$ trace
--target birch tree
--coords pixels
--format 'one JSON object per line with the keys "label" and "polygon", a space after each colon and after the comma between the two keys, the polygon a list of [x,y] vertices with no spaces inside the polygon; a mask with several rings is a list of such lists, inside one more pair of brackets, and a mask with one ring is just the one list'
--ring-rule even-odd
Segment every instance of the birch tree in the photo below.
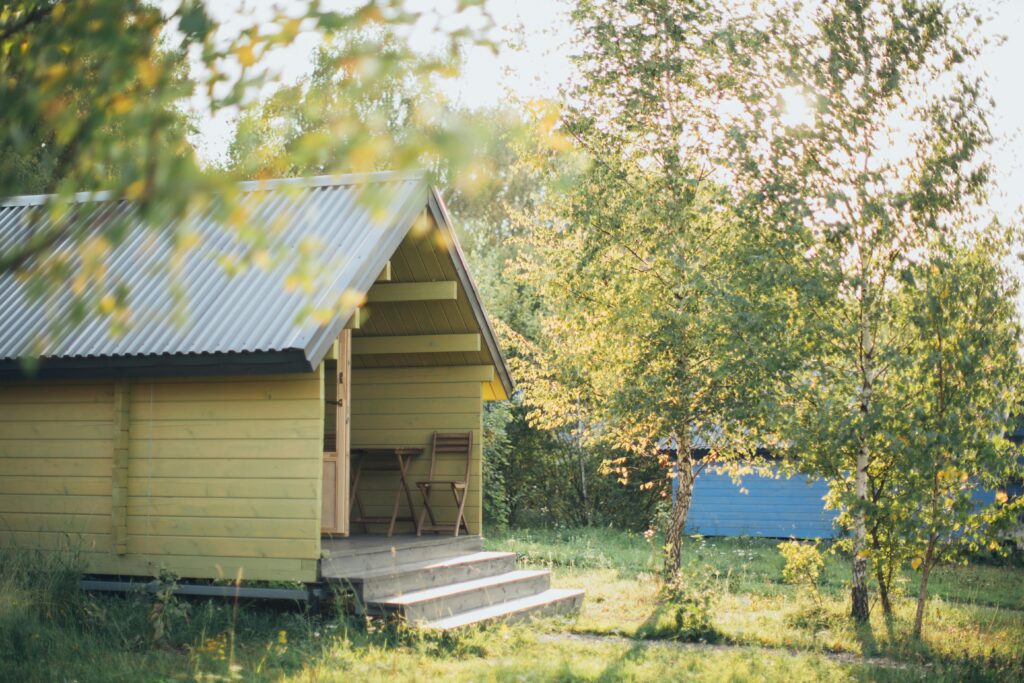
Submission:
{"label": "birch tree", "polygon": [[[521,352],[520,372],[533,421],[543,427],[569,431],[584,444],[601,444],[659,460],[662,478],[642,483],[645,488],[658,488],[667,498],[672,478],[679,478],[678,495],[666,521],[665,573],[674,574],[680,566],[682,540],[698,463],[693,457],[694,435],[719,434],[729,405],[744,394],[744,369],[720,342],[731,333],[716,315],[717,303],[730,281],[729,245],[734,236],[733,216],[722,208],[723,191],[713,178],[713,138],[719,126],[715,108],[732,74],[717,56],[731,26],[716,2],[583,0],[571,14],[581,40],[575,63],[579,74],[565,91],[567,103],[557,128],[590,163],[583,169],[571,169],[565,181],[522,220],[531,229],[521,265],[523,278],[539,289],[543,308],[536,342]],[[626,483],[633,474],[625,457],[607,460],[604,470]],[[716,442],[713,453],[726,453]]]}
{"label": "birch tree", "polygon": [[746,338],[764,343],[750,355],[775,361],[771,416],[762,425],[802,471],[829,479],[836,504],[843,509],[852,531],[851,613],[859,623],[868,620],[869,528],[879,507],[869,493],[900,465],[893,456],[893,406],[898,403],[896,380],[916,337],[895,296],[904,279],[933,244],[969,226],[989,184],[990,170],[982,154],[990,139],[987,121],[990,104],[969,66],[980,46],[973,14],[960,4],[927,0],[848,0],[805,9],[797,5],[782,8],[765,33],[767,43],[742,66],[738,99],[743,110],[729,137],[741,216],[745,218],[748,259],[761,258],[771,273],[756,283],[770,291],[774,315],[785,321],[776,339],[753,333]]}

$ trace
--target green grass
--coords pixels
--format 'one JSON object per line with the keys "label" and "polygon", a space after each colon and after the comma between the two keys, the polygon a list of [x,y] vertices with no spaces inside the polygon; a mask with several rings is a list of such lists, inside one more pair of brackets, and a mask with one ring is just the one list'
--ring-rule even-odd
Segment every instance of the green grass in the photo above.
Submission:
{"label": "green grass", "polygon": [[[922,643],[907,637],[913,604],[908,596],[898,599],[896,621],[887,625],[877,614],[870,631],[856,631],[846,616],[845,582],[848,571],[843,557],[828,556],[821,609],[815,611],[809,598],[781,581],[782,562],[773,542],[737,539],[686,539],[684,575],[707,576],[717,598],[712,614],[717,644],[702,645],[674,642],[677,632],[671,611],[658,602],[658,552],[640,535],[604,529],[492,533],[487,546],[516,550],[523,565],[552,567],[555,585],[586,587],[587,597],[578,620],[548,620],[514,627],[499,626],[448,636],[424,636],[390,625],[344,617],[320,618],[263,606],[173,600],[161,606],[150,596],[113,597],[81,594],[76,588],[75,566],[25,554],[0,553],[0,681],[337,681],[368,680],[531,681],[696,680],[701,681],[802,680],[1020,680],[1024,675],[1024,613],[1021,609],[1024,575],[1020,567],[987,565],[943,568],[936,575],[936,598],[930,604]],[[164,626],[163,637],[155,638],[157,621]]]}

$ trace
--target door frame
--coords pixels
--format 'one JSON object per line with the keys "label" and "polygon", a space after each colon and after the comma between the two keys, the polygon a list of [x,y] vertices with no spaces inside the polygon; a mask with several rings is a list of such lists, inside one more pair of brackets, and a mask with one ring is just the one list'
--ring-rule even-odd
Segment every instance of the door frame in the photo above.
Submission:
{"label": "door frame", "polygon": [[[337,362],[334,380],[336,384],[336,419],[335,452],[323,451],[324,475],[321,494],[325,498],[332,495],[334,501],[335,519],[329,522],[321,516],[321,535],[348,537],[349,533],[350,505],[350,466],[351,376],[351,330],[343,329],[337,341]],[[334,477],[332,482],[328,477],[328,464],[333,464]]]}

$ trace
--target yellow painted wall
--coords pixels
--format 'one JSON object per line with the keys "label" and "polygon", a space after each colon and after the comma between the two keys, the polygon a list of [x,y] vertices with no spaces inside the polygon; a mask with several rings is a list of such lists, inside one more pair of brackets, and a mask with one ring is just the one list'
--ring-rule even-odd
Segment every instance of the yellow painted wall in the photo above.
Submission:
{"label": "yellow painted wall", "polygon": [[243,578],[249,580],[315,580],[320,548],[320,527],[323,420],[323,383],[320,373],[260,377],[139,380],[130,381],[130,404],[126,554],[116,555],[113,542],[114,382],[0,384],[0,544],[52,549],[69,548],[80,553],[88,572],[152,576],[161,566],[188,578]]}
{"label": "yellow painted wall", "polygon": [[[482,533],[482,383],[467,373],[467,369],[455,367],[429,368],[354,368],[352,372],[351,439],[353,448],[389,446],[422,446],[425,452],[411,463],[410,485],[416,515],[421,510],[421,498],[413,482],[427,478],[430,456],[429,449],[432,432],[473,432],[473,456],[466,512],[466,518],[471,533]],[[367,516],[389,516],[398,475],[380,474],[364,477],[359,488]],[[439,490],[430,497],[432,505],[440,521],[453,522],[455,514],[454,500],[449,490]],[[461,474],[466,461],[448,457],[439,461],[434,477],[441,479]],[[399,531],[411,531],[411,524],[400,524]],[[352,532],[362,532],[361,525],[352,524]],[[403,498],[401,510],[403,517],[408,509]],[[370,531],[382,531],[383,527],[371,525]]]}

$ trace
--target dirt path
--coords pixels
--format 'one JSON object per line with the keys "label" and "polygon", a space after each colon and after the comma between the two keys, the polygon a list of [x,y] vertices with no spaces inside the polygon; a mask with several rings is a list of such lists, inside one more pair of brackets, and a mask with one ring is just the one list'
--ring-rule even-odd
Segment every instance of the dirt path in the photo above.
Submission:
{"label": "dirt path", "polygon": [[540,642],[569,642],[614,643],[629,646],[672,648],[682,650],[709,651],[768,651],[793,655],[818,655],[838,663],[853,665],[860,664],[894,670],[908,670],[916,667],[910,664],[883,657],[870,657],[866,658],[850,653],[840,653],[754,645],[693,643],[665,640],[645,640],[633,639],[621,636],[572,633],[545,633],[537,635]]}

